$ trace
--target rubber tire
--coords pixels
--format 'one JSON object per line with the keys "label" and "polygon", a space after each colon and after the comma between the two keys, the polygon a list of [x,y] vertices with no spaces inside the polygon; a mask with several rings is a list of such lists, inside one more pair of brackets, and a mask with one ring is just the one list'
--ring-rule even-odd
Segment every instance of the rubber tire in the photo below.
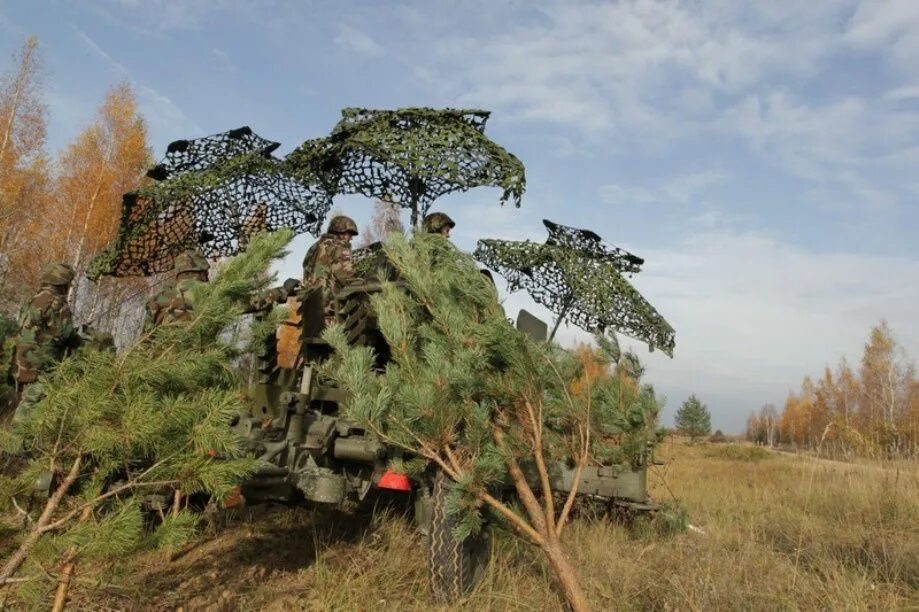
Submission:
{"label": "rubber tire", "polygon": [[434,477],[431,492],[432,513],[426,539],[426,553],[428,564],[430,585],[434,599],[440,603],[450,604],[455,602],[469,593],[484,577],[490,555],[490,539],[487,528],[483,528],[478,534],[469,537],[458,543],[453,533],[458,520],[447,513],[447,499],[453,482],[439,470]]}

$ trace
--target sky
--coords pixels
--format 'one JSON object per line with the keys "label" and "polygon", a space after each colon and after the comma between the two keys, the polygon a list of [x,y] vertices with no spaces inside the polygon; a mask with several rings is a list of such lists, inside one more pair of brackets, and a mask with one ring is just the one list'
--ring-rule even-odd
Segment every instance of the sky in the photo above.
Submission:
{"label": "sky", "polygon": [[[90,122],[107,88],[127,80],[137,93],[157,159],[171,140],[204,136],[244,125],[281,144],[278,155],[331,130],[344,107],[395,108],[409,106],[480,108],[492,111],[486,133],[526,163],[528,185],[521,209],[499,206],[499,190],[483,188],[443,199],[436,206],[456,219],[455,242],[470,252],[480,237],[544,240],[543,218],[590,230],[646,259],[646,265],[631,281],[677,330],[674,359],[623,338],[647,364],[647,379],[668,400],[662,422],[672,426],[673,413],[692,392],[711,408],[713,428],[739,433],[750,411],[769,401],[781,407],[789,391],[844,357],[857,364],[871,326],[885,318],[908,355],[919,356],[919,205],[919,2],[909,0],[785,0],[773,3],[734,0],[508,1],[497,0],[341,1],[100,0],[83,2],[0,0],[0,53],[12,54],[30,33],[39,37],[44,60],[50,150],[62,148]],[[297,238],[279,273],[299,277],[299,262],[313,237]],[[336,206],[364,223],[372,207],[367,200],[338,198]],[[522,307],[549,318],[523,294],[506,297],[508,315]],[[587,336],[564,325],[559,338],[570,343]]]}

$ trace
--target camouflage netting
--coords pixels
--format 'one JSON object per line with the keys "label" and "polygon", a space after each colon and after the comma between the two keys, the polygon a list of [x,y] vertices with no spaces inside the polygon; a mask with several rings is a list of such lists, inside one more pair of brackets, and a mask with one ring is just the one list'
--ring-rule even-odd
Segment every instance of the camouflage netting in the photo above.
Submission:
{"label": "camouflage netting", "polygon": [[528,241],[480,240],[474,254],[477,259],[506,278],[511,291],[525,289],[537,303],[542,304],[561,319],[565,319],[590,332],[601,333],[616,331],[647,343],[652,351],[657,347],[671,357],[675,344],[675,331],[621,274],[637,272],[643,260],[621,249],[604,244],[598,235],[591,232],[544,221],[551,235],[544,245]]}
{"label": "camouflage netting", "polygon": [[260,137],[246,126],[235,130],[194,140],[179,140],[169,145],[165,159],[147,173],[158,182],[124,196],[120,232],[116,242],[94,261],[90,271],[91,277],[109,274],[117,276],[144,275],[171,270],[175,255],[188,248],[198,248],[209,258],[234,255],[244,248],[250,236],[258,232],[289,228],[297,232],[319,233],[321,224],[331,205],[331,196],[318,180],[305,172],[290,173],[282,161],[271,156],[279,144]]}
{"label": "camouflage netting", "polygon": [[394,110],[351,109],[342,110],[343,117],[328,139],[309,140],[285,159],[289,165],[321,175],[334,193],[359,194],[392,202],[413,211],[413,226],[427,212],[434,200],[446,194],[479,186],[495,186],[503,189],[501,203],[511,200],[518,207],[525,188],[524,167],[520,160],[485,136],[484,129],[489,115],[487,111],[417,108]]}
{"label": "camouflage netting", "polygon": [[279,144],[259,137],[247,127],[199,139],[177,141],[170,144],[165,159],[147,174],[158,182],[125,196],[118,239],[92,263],[90,277],[144,275],[170,270],[174,256],[187,248],[200,248],[209,258],[232,255],[243,249],[250,235],[258,231],[286,228],[318,235],[334,194],[358,194],[387,200],[412,210],[413,225],[426,213],[435,199],[443,195],[480,186],[502,187],[501,203],[511,200],[518,207],[526,184],[523,163],[483,134],[488,115],[486,111],[418,109],[390,110],[344,109],[342,118],[328,138],[307,141],[283,160],[271,156]]}
{"label": "camouflage netting", "polygon": [[631,274],[640,272],[644,260],[618,247],[604,243],[600,236],[589,230],[575,228],[555,223],[545,219],[542,221],[549,233],[546,243],[548,245],[564,247],[582,254],[593,259],[610,263],[621,273]]}
{"label": "camouflage netting", "polygon": [[386,260],[382,242],[378,241],[363,247],[357,248],[352,250],[352,264],[356,273],[362,277],[368,276],[374,272],[377,267],[383,264]]}

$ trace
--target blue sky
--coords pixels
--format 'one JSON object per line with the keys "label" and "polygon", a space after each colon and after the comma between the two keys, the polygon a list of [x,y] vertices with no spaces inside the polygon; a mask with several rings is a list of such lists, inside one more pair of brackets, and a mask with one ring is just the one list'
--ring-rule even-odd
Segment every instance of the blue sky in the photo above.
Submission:
{"label": "blue sky", "polygon": [[[919,2],[912,0],[788,0],[772,3],[731,0],[537,1],[304,2],[157,0],[119,0],[73,3],[6,0],[0,4],[0,52],[12,53],[28,33],[39,36],[45,59],[50,148],[62,147],[89,123],[107,87],[124,79],[135,85],[158,158],[168,142],[250,125],[259,135],[282,142],[282,155],[306,139],[327,134],[343,107],[453,106],[491,109],[489,135],[521,158],[528,168],[528,190],[521,209],[499,208],[497,190],[482,189],[444,200],[440,206],[458,220],[457,243],[470,251],[478,237],[543,238],[542,217],[591,229],[648,260],[633,282],[678,330],[674,360],[631,342],[648,363],[649,379],[669,399],[664,422],[691,392],[710,404],[715,427],[738,432],[750,411],[768,400],[780,405],[805,374],[816,374],[843,355],[857,362],[870,326],[885,317],[910,355],[919,355],[919,205]],[[337,202],[345,212],[364,220],[371,206],[357,197]],[[311,238],[303,236],[280,272],[293,275]],[[516,294],[506,300],[510,313],[528,301]],[[572,327],[561,334],[566,342],[582,336]]]}

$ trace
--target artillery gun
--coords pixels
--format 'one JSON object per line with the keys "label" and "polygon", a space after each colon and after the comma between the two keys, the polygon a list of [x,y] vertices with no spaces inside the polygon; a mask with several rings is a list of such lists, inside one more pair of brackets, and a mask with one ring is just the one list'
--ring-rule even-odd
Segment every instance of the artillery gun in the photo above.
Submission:
{"label": "artillery gun", "polygon": [[[338,508],[358,506],[380,491],[409,496],[405,501],[414,501],[416,523],[424,536],[433,593],[441,600],[448,601],[461,597],[479,580],[487,562],[487,530],[458,543],[453,535],[455,520],[446,509],[450,481],[435,469],[416,481],[389,469],[390,461],[402,458],[402,450],[384,445],[372,433],[342,418],[348,396],[321,376],[321,366],[333,350],[320,336],[325,320],[319,292],[307,289],[299,295],[299,322],[285,331],[298,334],[299,346],[293,355],[278,353],[277,338],[271,338],[258,358],[258,381],[250,388],[250,407],[233,425],[249,449],[262,461],[262,467],[241,487],[246,503],[272,502],[293,505],[319,505]],[[646,469],[651,460],[650,449],[629,466],[588,466],[583,470],[578,487],[579,498],[610,510],[622,510],[630,514],[655,510],[647,495]],[[377,355],[376,369],[386,368],[389,350],[379,329],[369,298],[382,288],[378,281],[366,280],[348,286],[336,295],[335,310],[350,344],[372,347]],[[568,493],[574,483],[575,471],[561,462],[550,466],[550,482],[555,493]],[[547,325],[523,310],[516,325],[518,329],[545,341]],[[530,482],[535,491],[541,487],[534,468]]]}
{"label": "artillery gun", "polygon": [[[177,252],[196,247],[212,258],[238,254],[256,232],[288,228],[317,235],[336,194],[359,194],[392,202],[411,210],[413,227],[438,197],[480,186],[501,187],[501,201],[519,206],[526,184],[523,163],[484,134],[487,111],[413,108],[390,111],[347,109],[329,137],[308,140],[282,160],[271,155],[280,144],[262,138],[246,127],[207,137],[172,142],[162,163],[147,174],[157,182],[125,196],[119,238],[93,262],[91,275],[148,275],[168,269]],[[232,425],[262,466],[241,488],[247,501],[340,506],[364,502],[373,491],[390,491],[414,497],[420,530],[425,533],[433,590],[440,599],[458,598],[474,584],[486,535],[468,538],[460,544],[453,536],[455,519],[445,506],[450,484],[442,473],[432,472],[414,481],[388,468],[401,454],[344,417],[348,396],[322,377],[321,366],[333,349],[321,339],[324,316],[318,293],[304,292],[299,299],[296,352],[280,356],[273,340],[258,359],[259,378],[250,390],[251,405]],[[550,240],[544,245],[482,241],[479,260],[506,277],[512,289],[526,288],[559,317],[555,329],[565,318],[592,332],[622,330],[669,353],[672,348],[672,330],[619,276],[637,268],[639,261],[623,251],[604,248],[596,234],[549,223]],[[650,451],[640,453],[629,466],[588,466],[579,474],[578,497],[608,508],[623,508],[633,512],[653,509],[646,492],[646,467],[651,462]],[[352,345],[373,346],[379,371],[386,371],[389,352],[369,302],[381,286],[373,281],[351,285],[336,296],[336,313]],[[556,493],[572,491],[575,473],[564,464],[550,465],[550,485]],[[523,314],[517,327],[546,339],[547,325]],[[592,284],[607,284],[606,289],[584,291],[586,271],[593,275]],[[533,469],[530,488],[541,489]]]}

